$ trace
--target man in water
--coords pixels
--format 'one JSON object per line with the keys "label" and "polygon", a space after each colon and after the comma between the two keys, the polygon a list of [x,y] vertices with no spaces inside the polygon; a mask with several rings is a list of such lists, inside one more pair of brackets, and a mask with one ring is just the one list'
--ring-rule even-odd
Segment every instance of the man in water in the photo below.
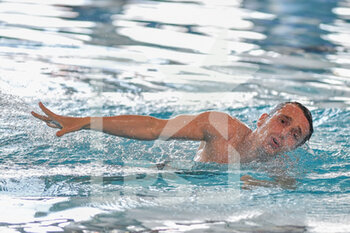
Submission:
{"label": "man in water", "polygon": [[71,117],[58,115],[49,110],[40,102],[39,106],[46,115],[41,115],[32,111],[33,116],[45,122],[49,127],[61,129],[55,134],[60,137],[68,133],[84,129],[96,130],[117,136],[139,140],[169,140],[173,139],[201,141],[196,160],[202,162],[215,162],[219,163],[242,162],[248,162],[261,159],[265,160],[279,154],[293,150],[302,145],[310,138],[313,132],[312,116],[309,110],[304,106],[297,102],[286,102],[278,105],[269,113],[265,113],[261,115],[257,122],[257,128],[252,130],[239,120],[225,113],[219,112],[206,112],[195,115],[181,115],[171,119],[159,119],[151,116],[131,115],[125,115],[106,117]]}

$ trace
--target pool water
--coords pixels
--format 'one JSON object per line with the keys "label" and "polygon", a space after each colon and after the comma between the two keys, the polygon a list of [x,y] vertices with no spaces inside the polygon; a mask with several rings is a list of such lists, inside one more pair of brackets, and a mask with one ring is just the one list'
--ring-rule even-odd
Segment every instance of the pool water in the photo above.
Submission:
{"label": "pool water", "polygon": [[[350,232],[350,220],[350,54],[350,4],[348,0],[334,1],[313,0],[307,1],[217,1],[203,0],[181,1],[63,0],[4,0],[0,4],[0,231],[9,232],[198,232]],[[257,118],[278,103],[291,100],[302,102],[312,110],[315,132],[308,144],[284,156],[277,156],[273,161],[225,165],[193,162],[199,142],[145,142],[120,138],[96,132],[83,131],[56,138],[55,131],[32,117],[30,111],[39,111],[37,104],[40,100],[57,113],[75,116],[137,114],[168,118],[181,114],[192,114],[210,110],[228,112],[254,129]],[[239,178],[247,174],[261,180],[284,179],[284,185],[269,187],[245,187]]]}

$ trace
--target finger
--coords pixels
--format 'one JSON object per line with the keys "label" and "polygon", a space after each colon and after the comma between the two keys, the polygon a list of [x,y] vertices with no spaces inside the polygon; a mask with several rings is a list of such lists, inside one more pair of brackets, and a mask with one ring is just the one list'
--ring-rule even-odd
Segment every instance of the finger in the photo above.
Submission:
{"label": "finger", "polygon": [[61,130],[57,132],[56,131],[56,136],[59,137],[60,137],[67,133],[67,130],[63,129]]}
{"label": "finger", "polygon": [[63,128],[55,134],[59,137],[60,137],[64,135],[65,134],[77,131],[81,128],[78,126],[74,126],[76,127],[67,128]]}
{"label": "finger", "polygon": [[55,118],[59,117],[59,116],[51,111],[42,104],[42,102],[39,102],[39,106],[44,113],[50,117]]}
{"label": "finger", "polygon": [[57,125],[53,123],[48,122],[46,123],[49,127],[56,128],[62,128]]}
{"label": "finger", "polygon": [[46,122],[52,121],[51,120],[49,117],[41,115],[33,111],[30,113],[35,117]]}
{"label": "finger", "polygon": [[252,179],[253,178],[249,175],[246,175],[242,176],[240,180],[243,181],[247,181]]}

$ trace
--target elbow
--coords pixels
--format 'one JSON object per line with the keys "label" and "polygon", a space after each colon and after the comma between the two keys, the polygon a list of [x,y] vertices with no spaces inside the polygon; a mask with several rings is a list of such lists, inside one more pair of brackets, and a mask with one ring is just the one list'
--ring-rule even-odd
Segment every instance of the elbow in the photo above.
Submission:
{"label": "elbow", "polygon": [[160,133],[158,132],[156,132],[158,131],[153,129],[148,133],[146,141],[147,140],[155,140],[159,139],[159,137]]}
{"label": "elbow", "polygon": [[145,135],[144,140],[155,140],[159,139],[163,129],[166,123],[166,120],[163,120],[152,117],[151,116],[148,120],[147,125],[143,131],[143,132],[138,135]]}
{"label": "elbow", "polygon": [[159,119],[155,118],[154,117],[150,123],[150,127],[151,125],[149,132],[149,136],[150,140],[155,140],[159,139],[166,140],[169,138],[164,138],[164,129],[168,121],[168,120]]}

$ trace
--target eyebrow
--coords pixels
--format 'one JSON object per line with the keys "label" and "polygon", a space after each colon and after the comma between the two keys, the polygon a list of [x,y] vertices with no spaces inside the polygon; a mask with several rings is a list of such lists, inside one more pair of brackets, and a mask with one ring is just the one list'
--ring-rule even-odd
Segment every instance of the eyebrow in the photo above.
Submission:
{"label": "eyebrow", "polygon": [[294,120],[293,119],[293,118],[284,114],[281,114],[282,116],[286,118],[290,121]]}

